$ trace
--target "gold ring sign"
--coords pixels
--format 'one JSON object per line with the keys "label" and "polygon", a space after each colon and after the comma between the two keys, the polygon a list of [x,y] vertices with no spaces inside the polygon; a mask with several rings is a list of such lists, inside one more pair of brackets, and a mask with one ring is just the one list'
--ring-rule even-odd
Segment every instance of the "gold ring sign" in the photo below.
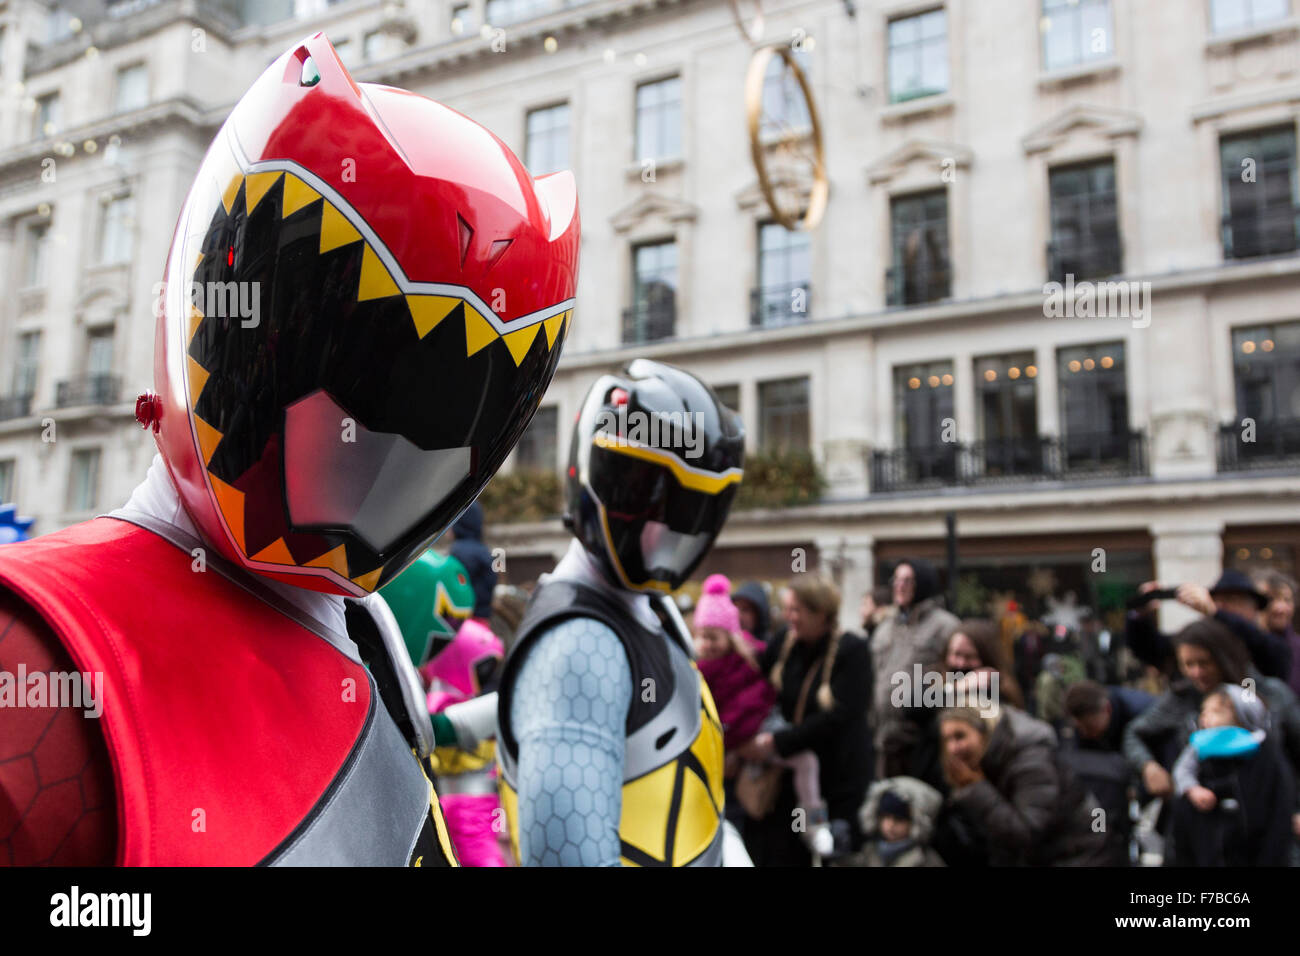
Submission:
{"label": "gold ring sign", "polygon": [[[745,84],[746,107],[752,158],[758,177],[760,189],[775,219],[789,230],[811,231],[819,224],[825,211],[828,195],[823,137],[818,113],[810,86],[790,49],[784,44],[757,47],[751,58]],[[779,138],[765,144],[762,138],[763,94],[766,71],[773,58],[778,54],[797,81],[806,105],[810,124],[813,154],[809,155],[799,148],[800,142],[809,136],[807,132],[788,130]],[[783,208],[778,199],[767,164],[767,151],[773,146],[782,151],[805,159],[812,168],[812,183],[802,220],[797,209]]]}
{"label": "gold ring sign", "polygon": [[745,37],[754,45],[761,41],[764,30],[764,19],[761,7],[761,0],[749,0],[748,6],[753,7],[752,24],[747,26],[741,11],[741,0],[728,0],[737,26]]}

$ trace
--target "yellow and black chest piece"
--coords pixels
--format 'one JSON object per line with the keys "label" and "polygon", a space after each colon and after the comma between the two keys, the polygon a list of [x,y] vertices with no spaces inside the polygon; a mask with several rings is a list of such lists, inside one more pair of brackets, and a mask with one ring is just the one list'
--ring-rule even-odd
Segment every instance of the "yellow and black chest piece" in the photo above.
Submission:
{"label": "yellow and black chest piece", "polygon": [[519,857],[516,775],[517,745],[509,726],[512,683],[524,648],[532,639],[566,618],[584,616],[603,621],[618,635],[629,661],[634,686],[625,725],[626,739],[620,823],[621,861],[630,866],[713,866],[721,864],[723,804],[723,733],[716,709],[703,678],[684,648],[664,631],[648,631],[611,597],[579,582],[561,580],[545,583],[534,596],[520,628],[501,680],[499,757],[501,770],[501,797],[509,825],[512,848]]}

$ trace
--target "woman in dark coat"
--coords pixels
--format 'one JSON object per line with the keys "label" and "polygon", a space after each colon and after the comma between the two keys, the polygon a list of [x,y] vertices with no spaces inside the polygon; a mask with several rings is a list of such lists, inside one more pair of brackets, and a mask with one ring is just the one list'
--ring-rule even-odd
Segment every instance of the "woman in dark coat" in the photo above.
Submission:
{"label": "woman in dark coat", "polygon": [[[865,640],[854,633],[837,631],[840,596],[837,586],[828,579],[803,575],[788,587],[782,600],[789,631],[769,643],[759,665],[778,692],[778,705],[786,727],[761,733],[738,752],[748,760],[761,761],[775,754],[783,757],[810,750],[818,757],[821,793],[833,829],[848,834],[848,845],[837,849],[857,849],[861,844],[857,816],[868,786],[873,760],[867,722],[871,677],[870,655]],[[797,803],[790,775],[786,774],[773,811],[761,820],[746,819],[745,843],[756,866],[808,866],[812,859],[799,833],[792,827]],[[805,698],[803,715],[797,715],[799,697]]]}
{"label": "woman in dark coat", "polygon": [[1056,760],[1056,735],[1049,725],[1013,707],[1001,705],[994,716],[985,717],[975,708],[952,708],[941,712],[939,721],[944,773],[949,787],[949,800],[986,848],[988,864],[995,866],[1034,865],[1102,865],[1105,861],[1104,833],[1094,831],[1091,809],[1085,792]]}
{"label": "woman in dark coat", "polygon": [[[1198,726],[1198,718],[1205,695],[1224,683],[1242,686],[1246,680],[1253,681],[1253,686],[1270,713],[1271,735],[1275,735],[1293,776],[1300,773],[1300,705],[1283,680],[1261,676],[1252,664],[1243,642],[1215,619],[1204,618],[1188,625],[1174,637],[1175,656],[1180,676],[1162,696],[1126,728],[1123,743],[1124,755],[1141,776],[1146,789],[1153,796],[1170,797],[1174,789],[1170,769]],[[1300,835],[1300,811],[1293,819],[1293,831]]]}

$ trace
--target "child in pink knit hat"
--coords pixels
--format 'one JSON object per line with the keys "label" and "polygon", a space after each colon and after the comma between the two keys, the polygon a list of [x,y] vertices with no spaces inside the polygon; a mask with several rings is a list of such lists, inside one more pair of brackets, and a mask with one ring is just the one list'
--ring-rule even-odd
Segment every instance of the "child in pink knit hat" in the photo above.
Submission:
{"label": "child in pink knit hat", "polygon": [[[740,629],[739,610],[730,598],[730,581],[723,574],[713,574],[706,579],[692,620],[699,669],[709,687],[723,725],[729,778],[736,772],[760,772],[761,766],[739,767],[739,760],[735,753],[760,732],[772,720],[782,723],[779,710],[774,711],[777,694],[762,672],[757,660],[766,647],[763,643]],[[832,849],[831,837],[825,818],[825,805],[820,796],[819,765],[816,755],[810,750],[771,760],[794,771],[796,797],[809,814],[811,827],[804,836],[814,854],[827,855]]]}
{"label": "child in pink knit hat", "polygon": [[698,665],[712,693],[725,734],[724,743],[727,750],[734,750],[755,736],[772,708],[777,694],[759,670],[758,659],[766,645],[740,630],[739,610],[730,599],[730,581],[722,574],[712,574],[705,580],[702,594],[694,611],[693,626]]}

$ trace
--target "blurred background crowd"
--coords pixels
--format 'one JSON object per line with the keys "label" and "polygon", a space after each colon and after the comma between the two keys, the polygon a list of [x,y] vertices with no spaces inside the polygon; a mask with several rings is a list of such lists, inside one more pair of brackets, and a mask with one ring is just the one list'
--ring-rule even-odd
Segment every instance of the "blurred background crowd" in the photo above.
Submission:
{"label": "blurred background crowd", "polygon": [[[707,574],[697,597],[678,596],[726,733],[728,818],[738,827],[757,866],[1297,865],[1300,831],[1296,776],[1300,769],[1300,639],[1294,629],[1296,582],[1275,570],[1251,576],[1231,569],[1206,584],[1145,582],[1132,593],[1127,609],[1104,617],[1071,601],[1052,601],[1050,611],[1032,617],[1012,598],[990,605],[983,616],[958,617],[946,608],[939,572],[925,559],[903,559],[856,607],[856,627],[841,627],[841,591],[829,576],[803,572],[774,585]],[[492,604],[491,625],[507,650],[529,591],[499,583]],[[1157,610],[1165,600],[1182,605],[1192,620],[1173,634],[1159,630]],[[932,692],[911,691],[919,671]]]}

